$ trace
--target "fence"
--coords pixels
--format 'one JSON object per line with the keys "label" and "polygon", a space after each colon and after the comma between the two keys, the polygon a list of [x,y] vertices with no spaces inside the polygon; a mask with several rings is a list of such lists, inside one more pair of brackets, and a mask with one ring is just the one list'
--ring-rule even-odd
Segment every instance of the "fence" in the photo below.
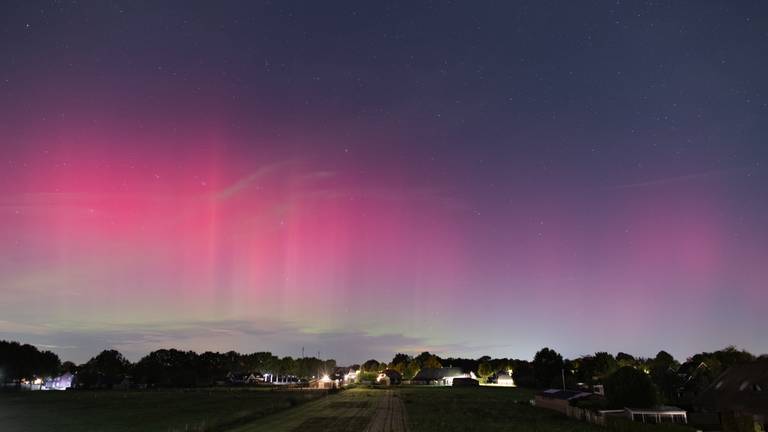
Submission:
{"label": "fence", "polygon": [[644,424],[633,421],[627,418],[624,410],[606,410],[598,411],[571,406],[567,406],[566,415],[573,418],[593,424],[605,427],[607,430],[615,432],[694,432],[696,429],[684,425],[664,423],[660,424]]}
{"label": "fence", "polygon": [[598,411],[571,406],[569,405],[566,410],[566,415],[589,423],[602,426],[606,426],[606,418],[624,416],[624,410],[609,410]]}

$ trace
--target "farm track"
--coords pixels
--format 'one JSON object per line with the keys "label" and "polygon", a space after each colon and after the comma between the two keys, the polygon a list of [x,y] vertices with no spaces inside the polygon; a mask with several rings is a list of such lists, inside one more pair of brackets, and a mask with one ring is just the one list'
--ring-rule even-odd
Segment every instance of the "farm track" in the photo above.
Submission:
{"label": "farm track", "polygon": [[405,432],[408,430],[407,425],[405,409],[402,399],[393,390],[386,390],[386,394],[379,399],[373,416],[370,422],[362,432]]}
{"label": "farm track", "polygon": [[402,402],[393,390],[374,390],[357,388],[325,397],[319,400],[307,403],[285,412],[276,414],[250,424],[232,430],[229,432],[256,432],[260,431],[285,432],[406,432],[405,412]]}

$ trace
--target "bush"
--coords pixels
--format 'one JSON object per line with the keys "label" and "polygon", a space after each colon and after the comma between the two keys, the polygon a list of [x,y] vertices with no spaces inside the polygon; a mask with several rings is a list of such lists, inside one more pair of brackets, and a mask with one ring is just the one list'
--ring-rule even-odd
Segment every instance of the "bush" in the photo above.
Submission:
{"label": "bush", "polygon": [[378,376],[378,373],[374,372],[362,372],[359,376],[359,381],[362,383],[375,383]]}

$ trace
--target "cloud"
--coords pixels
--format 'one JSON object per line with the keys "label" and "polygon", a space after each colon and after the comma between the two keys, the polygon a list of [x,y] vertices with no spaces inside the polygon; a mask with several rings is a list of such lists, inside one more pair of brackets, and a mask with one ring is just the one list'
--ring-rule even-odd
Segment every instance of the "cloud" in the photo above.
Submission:
{"label": "cloud", "polygon": [[43,325],[19,323],[5,320],[0,320],[0,335],[5,334],[11,335],[15,334],[44,335],[51,332],[51,328]]}
{"label": "cloud", "polygon": [[37,347],[40,348],[49,350],[58,349],[70,349],[77,348],[74,346],[64,346],[54,345],[42,344],[38,344]]}
{"label": "cloud", "polygon": [[[243,320],[141,324],[91,324],[63,323],[57,326],[44,326],[0,321],[0,339],[16,340],[54,351],[64,359],[82,363],[103,349],[116,348],[134,362],[154,349],[173,348],[203,352],[208,350],[225,352],[231,350],[242,352],[270,351],[279,356],[299,356],[303,347],[307,354],[336,359],[339,364],[359,363],[371,358],[382,361],[391,359],[395,352],[416,353],[425,350],[442,353],[448,348],[430,343],[423,338],[398,334],[372,334],[357,330],[337,330],[316,332],[304,329],[292,323],[264,320],[249,321]],[[456,350],[463,349],[455,345]]]}

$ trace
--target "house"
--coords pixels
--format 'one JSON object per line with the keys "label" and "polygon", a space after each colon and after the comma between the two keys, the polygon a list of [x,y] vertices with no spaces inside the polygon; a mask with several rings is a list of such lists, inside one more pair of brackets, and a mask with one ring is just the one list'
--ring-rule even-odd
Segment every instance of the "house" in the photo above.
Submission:
{"label": "house", "polygon": [[255,384],[259,382],[263,382],[264,378],[261,374],[257,373],[249,372],[229,372],[227,375],[227,379],[229,383],[234,384]]}
{"label": "house", "polygon": [[495,374],[494,381],[496,385],[503,386],[511,387],[515,387],[515,383],[510,371],[500,371]]}
{"label": "house", "polygon": [[19,382],[19,388],[22,390],[31,390],[35,391],[38,390],[42,390],[44,382],[42,378],[29,378],[31,379],[22,378]]}
{"label": "house", "polygon": [[768,425],[768,360],[759,360],[754,362],[734,365],[729,368],[714,380],[694,401],[694,407],[705,413],[718,413],[722,431],[765,430]]}
{"label": "house", "polygon": [[679,366],[676,372],[678,376],[685,380],[689,379],[697,374],[701,371],[708,369],[708,366],[702,361],[697,361],[699,362],[689,360]]}
{"label": "house", "polygon": [[555,410],[564,414],[568,414],[568,408],[572,401],[592,396],[593,394],[591,393],[574,390],[549,389],[535,395],[535,405],[544,408]]}
{"label": "house", "polygon": [[313,387],[321,389],[331,389],[338,388],[341,384],[341,380],[334,379],[330,376],[326,374],[320,378],[309,383],[310,387]]}
{"label": "house", "polygon": [[402,375],[397,371],[393,369],[384,369],[378,376],[376,380],[377,384],[388,385],[398,385],[402,383]]}
{"label": "house", "polygon": [[710,370],[705,362],[688,361],[679,366],[676,372],[679,382],[677,390],[677,399],[681,401],[691,402],[708,384],[709,374]]}
{"label": "house", "polygon": [[72,373],[67,372],[63,374],[55,377],[53,377],[45,380],[44,386],[43,388],[47,390],[66,390],[72,387],[74,376]]}
{"label": "house", "polygon": [[412,384],[439,385],[451,386],[454,378],[475,378],[474,373],[466,373],[457,367],[444,367],[442,368],[423,368],[415,375],[411,381]]}
{"label": "house", "polygon": [[269,373],[265,373],[260,381],[274,385],[295,385],[303,383],[297,376],[293,375],[282,375]]}
{"label": "house", "polygon": [[330,375],[332,379],[339,382],[343,385],[347,385],[355,383],[360,373],[360,369],[359,365],[354,365],[347,367],[336,367]]}

